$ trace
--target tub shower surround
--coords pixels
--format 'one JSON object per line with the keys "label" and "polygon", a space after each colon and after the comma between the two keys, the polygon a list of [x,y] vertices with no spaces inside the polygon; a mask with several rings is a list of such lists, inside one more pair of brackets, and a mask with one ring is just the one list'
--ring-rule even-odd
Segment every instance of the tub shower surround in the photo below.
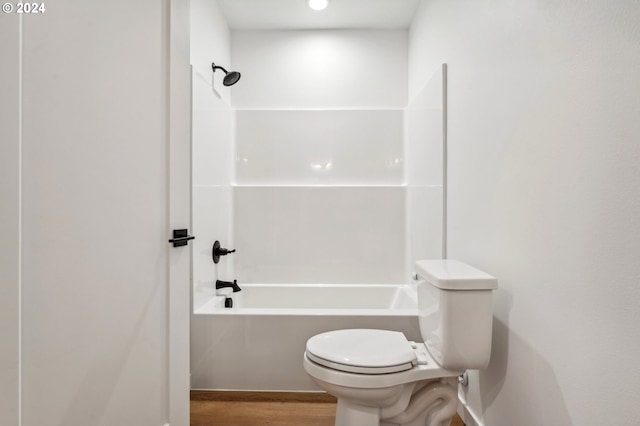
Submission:
{"label": "tub shower surround", "polygon": [[365,283],[405,283],[405,199],[403,147],[404,112],[398,109],[340,110],[251,110],[235,110],[236,123],[235,182],[233,189],[234,237],[238,255],[235,259],[236,278],[243,283]]}
{"label": "tub shower surround", "polygon": [[[430,113],[437,119],[438,109],[427,104],[428,93],[410,102],[407,108],[388,108],[232,109],[231,150],[227,150],[229,181],[218,175],[216,191],[231,194],[219,198],[220,204],[209,199],[202,204],[214,212],[193,211],[208,234],[216,229],[228,240],[221,243],[238,251],[215,266],[201,266],[198,271],[209,271],[206,276],[194,276],[194,307],[191,356],[192,389],[312,391],[318,389],[301,367],[306,339],[321,332],[347,328],[375,328],[401,331],[411,339],[419,339],[412,266],[416,258],[439,258],[441,253],[441,167],[430,167],[441,160],[441,149],[420,147],[434,130],[424,124],[423,115]],[[215,280],[237,281],[243,291],[233,294],[233,308],[224,308],[224,297],[215,296]],[[194,253],[203,262],[212,263],[204,246]],[[435,130],[435,145],[442,145],[441,129]],[[208,139],[219,145],[222,139],[211,133]],[[408,155],[439,157],[421,160]],[[222,219],[218,224],[210,224],[212,217]],[[407,164],[415,165],[419,169],[407,171]]]}

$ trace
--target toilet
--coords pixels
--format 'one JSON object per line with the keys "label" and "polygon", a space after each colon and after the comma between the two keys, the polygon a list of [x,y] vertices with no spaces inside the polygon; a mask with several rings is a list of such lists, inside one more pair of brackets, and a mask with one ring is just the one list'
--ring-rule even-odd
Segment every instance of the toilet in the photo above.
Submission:
{"label": "toilet", "polygon": [[304,369],[320,387],[338,399],[335,426],[448,426],[457,408],[457,378],[468,369],[483,369],[488,365],[491,351],[492,319],[492,290],[497,289],[497,280],[488,274],[456,260],[422,260],[415,263],[417,275],[418,318],[422,342],[409,341],[402,332],[373,329],[351,329],[330,331],[313,336],[307,342],[303,363]]}

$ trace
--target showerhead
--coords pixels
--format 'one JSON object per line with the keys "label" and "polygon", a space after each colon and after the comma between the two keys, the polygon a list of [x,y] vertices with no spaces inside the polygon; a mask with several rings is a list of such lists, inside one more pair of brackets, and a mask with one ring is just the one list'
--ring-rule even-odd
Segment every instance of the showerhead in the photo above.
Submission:
{"label": "showerhead", "polygon": [[230,71],[224,78],[222,83],[226,86],[230,86],[236,83],[240,79],[241,75],[239,72],[235,71]]}
{"label": "showerhead", "polygon": [[241,76],[240,72],[234,71],[228,71],[224,68],[220,66],[215,65],[215,63],[212,63],[212,69],[214,73],[216,69],[221,69],[225,74],[225,76],[223,80],[223,84],[226,86],[230,86],[236,83],[237,83]]}

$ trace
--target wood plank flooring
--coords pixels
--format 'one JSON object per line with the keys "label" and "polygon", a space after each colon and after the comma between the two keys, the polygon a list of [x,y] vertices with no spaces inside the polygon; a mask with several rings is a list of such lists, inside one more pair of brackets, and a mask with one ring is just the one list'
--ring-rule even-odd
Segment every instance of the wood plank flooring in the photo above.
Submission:
{"label": "wood plank flooring", "polygon": [[[320,393],[244,392],[222,392],[192,391],[191,398],[191,426],[334,426],[336,403],[332,396]],[[457,415],[452,421],[451,426],[465,426]]]}

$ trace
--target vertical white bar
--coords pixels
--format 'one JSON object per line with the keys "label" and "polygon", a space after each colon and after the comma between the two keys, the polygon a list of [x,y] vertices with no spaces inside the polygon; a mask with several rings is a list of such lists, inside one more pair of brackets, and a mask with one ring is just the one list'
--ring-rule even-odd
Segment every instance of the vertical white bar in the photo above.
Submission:
{"label": "vertical white bar", "polygon": [[442,157],[443,164],[442,187],[442,258],[447,259],[447,197],[448,193],[447,172],[447,146],[448,142],[447,115],[447,63],[442,63],[442,106],[443,114],[442,118],[443,122],[443,142]]}
{"label": "vertical white bar", "polygon": [[22,426],[22,328],[22,226],[22,163],[23,127],[23,86],[22,79],[23,57],[23,15],[19,14],[19,54],[18,76],[19,74],[18,99],[19,104],[18,109],[18,426]]}
{"label": "vertical white bar", "polygon": [[[191,82],[190,51],[190,13],[188,0],[169,0],[168,33],[168,101],[169,167],[168,196],[169,227],[167,234],[173,229],[186,228],[191,229]],[[168,362],[169,384],[168,391],[169,423],[174,426],[189,426],[189,394],[190,390],[189,369],[189,337],[191,292],[190,287],[191,245],[175,248],[168,244],[169,276],[168,303],[169,333],[168,346]]]}

